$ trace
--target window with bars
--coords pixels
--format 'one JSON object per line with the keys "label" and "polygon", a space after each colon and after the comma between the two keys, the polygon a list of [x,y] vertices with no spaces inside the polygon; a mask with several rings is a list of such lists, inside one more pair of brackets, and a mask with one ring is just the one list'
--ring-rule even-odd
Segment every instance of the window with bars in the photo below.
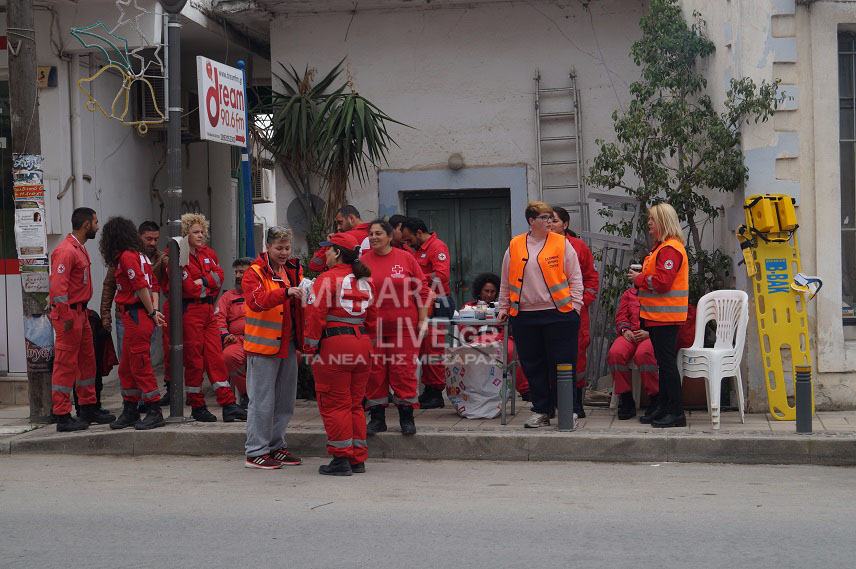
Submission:
{"label": "window with bars", "polygon": [[840,129],[839,133],[840,153],[841,239],[842,243],[842,285],[843,315],[845,324],[856,326],[856,33],[843,31],[838,33],[839,59],[839,111]]}

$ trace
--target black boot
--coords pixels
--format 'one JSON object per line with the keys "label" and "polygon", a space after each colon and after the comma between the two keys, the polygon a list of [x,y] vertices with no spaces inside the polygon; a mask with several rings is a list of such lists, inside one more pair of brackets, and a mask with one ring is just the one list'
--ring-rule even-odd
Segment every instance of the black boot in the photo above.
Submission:
{"label": "black boot", "polygon": [[82,405],[78,414],[78,416],[81,420],[90,424],[108,424],[114,421],[117,418],[111,414],[103,414],[99,412],[101,411],[96,404],[91,404],[89,405]]}
{"label": "black boot", "polygon": [[617,413],[617,418],[620,420],[627,420],[636,416],[636,407],[632,392],[627,392],[619,394],[619,399]]}
{"label": "black boot", "polygon": [[444,406],[443,390],[434,387],[426,386],[419,398],[420,407],[423,409],[434,409],[443,408]]}
{"label": "black boot", "polygon": [[209,411],[205,405],[198,407],[192,408],[191,414],[193,419],[200,422],[216,422],[217,420],[216,416]]}
{"label": "black boot", "polygon": [[416,426],[414,420],[412,407],[405,405],[398,406],[400,424],[402,435],[408,436],[416,434]]}
{"label": "black boot", "polygon": [[126,402],[123,403],[123,410],[119,417],[109,425],[111,429],[121,429],[132,426],[140,419],[140,414],[137,410],[137,402]]}
{"label": "black boot", "polygon": [[160,401],[146,404],[147,415],[141,420],[136,422],[134,425],[135,430],[148,430],[164,426],[165,422],[161,411],[159,402]]}
{"label": "black boot", "polygon": [[678,413],[670,412],[665,414],[661,417],[653,420],[651,424],[653,428],[663,428],[686,427],[687,423],[685,414],[682,412]]}
{"label": "black boot", "polygon": [[351,466],[347,458],[343,457],[334,457],[329,464],[319,466],[319,473],[323,475],[342,476],[350,476],[353,474]]}
{"label": "black boot", "polygon": [[224,422],[247,421],[247,411],[236,404],[230,404],[223,407],[222,412],[223,420]]}
{"label": "black boot", "polygon": [[360,462],[356,463],[351,463],[351,469],[353,473],[358,474],[365,473],[366,469],[365,462]]}
{"label": "black boot", "polygon": [[659,419],[666,415],[666,411],[662,404],[661,398],[658,394],[650,398],[649,404],[644,415],[640,416],[640,423],[646,424],[650,424],[655,420]]}
{"label": "black boot", "polygon": [[575,386],[574,389],[574,413],[576,413],[578,418],[585,418],[586,416],[584,409],[583,402],[583,389]]}
{"label": "black boot", "polygon": [[63,415],[58,415],[54,416],[57,426],[56,428],[57,432],[72,432],[85,430],[89,428],[89,423],[74,417],[73,418],[70,413]]}
{"label": "black boot", "polygon": [[370,420],[367,426],[367,435],[371,436],[383,432],[387,432],[387,426],[385,418],[385,407],[379,405],[369,408]]}
{"label": "black boot", "polygon": [[171,382],[165,382],[165,391],[164,395],[160,398],[159,406],[163,407],[164,406],[170,406],[171,402]]}
{"label": "black boot", "polygon": [[249,398],[247,394],[242,394],[240,400],[239,405],[242,409],[247,410],[248,410],[249,400]]}

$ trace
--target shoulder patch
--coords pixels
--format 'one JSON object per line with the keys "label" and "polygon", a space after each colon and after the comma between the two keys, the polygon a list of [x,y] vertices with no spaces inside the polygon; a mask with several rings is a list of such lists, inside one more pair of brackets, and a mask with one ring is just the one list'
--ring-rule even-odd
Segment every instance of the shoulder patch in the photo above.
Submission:
{"label": "shoulder patch", "polygon": [[446,254],[441,252],[442,253],[439,253],[437,257],[439,261],[444,261],[447,259],[447,255]]}
{"label": "shoulder patch", "polygon": [[666,260],[664,264],[664,268],[667,270],[671,270],[674,266],[674,264],[673,260],[669,259],[667,260]]}
{"label": "shoulder patch", "polygon": [[59,264],[57,268],[57,272],[60,274],[62,274],[65,272],[66,268],[64,264]]}

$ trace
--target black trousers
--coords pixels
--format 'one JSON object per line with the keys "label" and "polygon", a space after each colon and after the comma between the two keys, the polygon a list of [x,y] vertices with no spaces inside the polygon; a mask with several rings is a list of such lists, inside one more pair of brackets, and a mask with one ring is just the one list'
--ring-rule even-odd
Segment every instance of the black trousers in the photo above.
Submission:
{"label": "black trousers", "polygon": [[645,327],[649,333],[659,370],[659,385],[660,405],[666,412],[677,414],[683,413],[681,381],[677,366],[677,338],[679,329],[679,325]]}
{"label": "black trousers", "polygon": [[572,364],[575,377],[580,318],[577,312],[563,313],[555,309],[542,311],[522,311],[510,319],[513,337],[520,361],[529,383],[532,411],[544,414],[551,414],[557,407],[556,379],[556,364]]}

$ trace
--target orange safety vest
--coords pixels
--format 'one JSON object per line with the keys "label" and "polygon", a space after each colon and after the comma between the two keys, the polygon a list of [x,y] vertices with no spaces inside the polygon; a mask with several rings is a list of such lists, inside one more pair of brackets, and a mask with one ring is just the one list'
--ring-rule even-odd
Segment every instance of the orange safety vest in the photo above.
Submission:
{"label": "orange safety vest", "polygon": [[660,243],[644,260],[641,274],[646,277],[652,277],[656,272],[656,261],[659,251],[666,246],[671,247],[678,251],[682,257],[681,265],[669,291],[661,294],[649,289],[639,289],[638,295],[640,306],[640,318],[650,321],[679,324],[687,320],[689,284],[689,264],[687,255],[684,245],[678,240],[673,238]]}
{"label": "orange safety vest", "polygon": [[[245,305],[246,320],[244,335],[244,351],[262,355],[274,355],[280,352],[284,313],[284,305],[279,305],[266,311],[258,312],[251,310],[249,303]],[[278,289],[282,286],[268,276],[260,266],[253,264],[249,268],[256,272],[260,278],[266,292]],[[286,288],[290,285],[286,274],[283,270],[279,275],[283,278]]]}
{"label": "orange safety vest", "polygon": [[[537,255],[537,260],[544,279],[556,308],[561,312],[571,312],[574,308],[572,302],[572,298],[567,276],[564,270],[565,247],[570,245],[562,235],[550,232],[541,251]],[[519,312],[524,273],[526,264],[529,260],[529,254],[527,240],[528,233],[515,236],[511,241],[509,247],[509,316],[516,316]]]}

